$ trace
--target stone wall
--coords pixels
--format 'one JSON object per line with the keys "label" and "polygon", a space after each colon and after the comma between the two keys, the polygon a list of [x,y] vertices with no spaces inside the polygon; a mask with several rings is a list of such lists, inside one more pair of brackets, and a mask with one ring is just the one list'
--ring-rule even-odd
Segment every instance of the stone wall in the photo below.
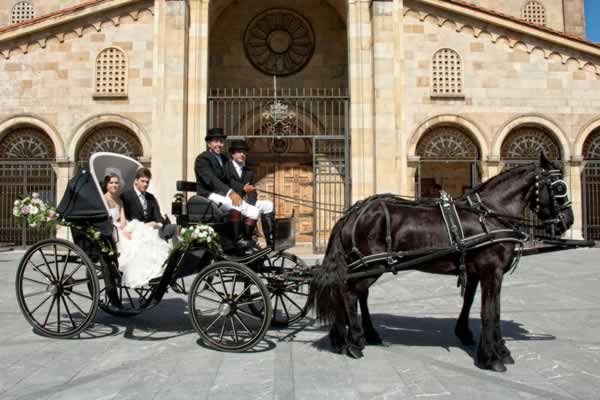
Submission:
{"label": "stone wall", "polygon": [[[75,31],[67,31],[62,42],[55,36],[49,38],[44,47],[30,46],[26,54],[19,50],[11,50],[9,59],[0,59],[0,91],[11,95],[0,98],[0,122],[25,115],[43,120],[57,132],[63,143],[63,149],[57,149],[57,154],[62,154],[70,160],[74,159],[81,126],[93,119],[108,115],[120,115],[138,126],[144,137],[140,138],[141,145],[148,145],[150,141],[152,114],[153,42],[153,16],[148,9],[140,12],[136,22],[127,14],[121,18],[118,27],[106,20],[98,31],[88,25],[96,20],[82,21],[81,25],[86,27],[81,33],[81,38]],[[93,97],[95,60],[99,51],[108,46],[116,46],[124,51],[128,59],[128,97],[119,99],[97,99]],[[144,153],[149,156],[150,148],[144,148]]]}

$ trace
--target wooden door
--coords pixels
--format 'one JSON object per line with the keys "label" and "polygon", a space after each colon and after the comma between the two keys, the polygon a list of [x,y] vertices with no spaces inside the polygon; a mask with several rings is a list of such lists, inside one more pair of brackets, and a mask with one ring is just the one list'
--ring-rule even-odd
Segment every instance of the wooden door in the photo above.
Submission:
{"label": "wooden door", "polygon": [[[299,242],[311,242],[313,235],[313,210],[311,206],[313,199],[313,170],[312,165],[304,164],[300,162],[283,162],[278,165],[276,172],[274,170],[275,166],[270,162],[262,162],[257,165],[252,167],[257,173],[257,180],[256,185],[257,189],[261,189],[273,193],[278,193],[288,197],[302,200],[302,204],[296,204],[293,200],[284,199],[277,197],[274,202],[276,215],[278,217],[287,217],[294,214],[296,223],[295,228],[296,240]],[[273,201],[273,196],[259,192],[259,199],[267,199]]]}

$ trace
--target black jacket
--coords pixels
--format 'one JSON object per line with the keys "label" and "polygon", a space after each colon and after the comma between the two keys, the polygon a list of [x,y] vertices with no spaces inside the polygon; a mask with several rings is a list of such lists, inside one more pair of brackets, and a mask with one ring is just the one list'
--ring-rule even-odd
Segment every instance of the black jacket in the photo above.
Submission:
{"label": "black jacket", "polygon": [[223,168],[219,163],[215,155],[215,154],[205,151],[197,156],[195,163],[195,170],[196,180],[198,183],[198,194],[207,198],[212,193],[216,193],[225,197],[231,188],[229,184],[224,167],[228,161],[223,155],[219,155],[223,164]]}
{"label": "black jacket", "polygon": [[245,193],[243,189],[245,184],[254,184],[255,172],[246,166],[242,167],[242,176],[240,177],[237,172],[234,165],[233,166],[234,161],[230,159],[225,166],[225,174],[228,182],[232,189],[237,193],[243,198],[245,198],[246,202],[255,206],[257,197],[256,191],[249,193]]}
{"label": "black jacket", "polygon": [[164,224],[165,222],[161,215],[158,202],[152,194],[147,192],[145,194],[147,205],[147,211],[145,215],[144,212],[143,207],[137,194],[133,188],[119,195],[123,203],[125,216],[128,221],[135,219],[144,222],[159,222]]}

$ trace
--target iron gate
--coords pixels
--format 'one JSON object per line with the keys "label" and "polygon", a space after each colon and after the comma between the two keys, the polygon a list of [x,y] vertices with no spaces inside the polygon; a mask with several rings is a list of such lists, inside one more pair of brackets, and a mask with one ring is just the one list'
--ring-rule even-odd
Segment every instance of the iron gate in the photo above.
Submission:
{"label": "iron gate", "polygon": [[[286,154],[285,140],[297,138],[309,141],[312,154],[313,184],[312,201],[323,204],[312,213],[313,250],[317,252],[325,251],[330,232],[341,213],[349,204],[350,200],[349,148],[350,144],[349,125],[349,98],[347,89],[257,89],[211,89],[208,101],[208,128],[222,127],[229,136],[239,136],[249,139],[270,139],[273,153]],[[277,162],[281,157],[273,157],[273,163]]]}
{"label": "iron gate", "polygon": [[23,225],[18,224],[12,213],[14,202],[19,195],[35,192],[39,193],[41,199],[54,206],[56,202],[56,176],[52,163],[44,161],[0,161],[0,243],[25,246],[47,238],[54,237],[55,230],[27,228]]}
{"label": "iron gate", "polygon": [[583,235],[586,240],[600,240],[600,162],[587,162],[582,173],[582,203],[583,225]]}

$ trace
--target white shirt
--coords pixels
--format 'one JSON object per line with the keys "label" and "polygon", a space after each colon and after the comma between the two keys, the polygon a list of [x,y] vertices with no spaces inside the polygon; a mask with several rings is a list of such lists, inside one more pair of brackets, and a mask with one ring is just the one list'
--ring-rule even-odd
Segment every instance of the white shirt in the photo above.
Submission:
{"label": "white shirt", "polygon": [[233,164],[235,169],[237,173],[239,178],[242,178],[242,170],[243,166],[234,160],[233,159]]}

